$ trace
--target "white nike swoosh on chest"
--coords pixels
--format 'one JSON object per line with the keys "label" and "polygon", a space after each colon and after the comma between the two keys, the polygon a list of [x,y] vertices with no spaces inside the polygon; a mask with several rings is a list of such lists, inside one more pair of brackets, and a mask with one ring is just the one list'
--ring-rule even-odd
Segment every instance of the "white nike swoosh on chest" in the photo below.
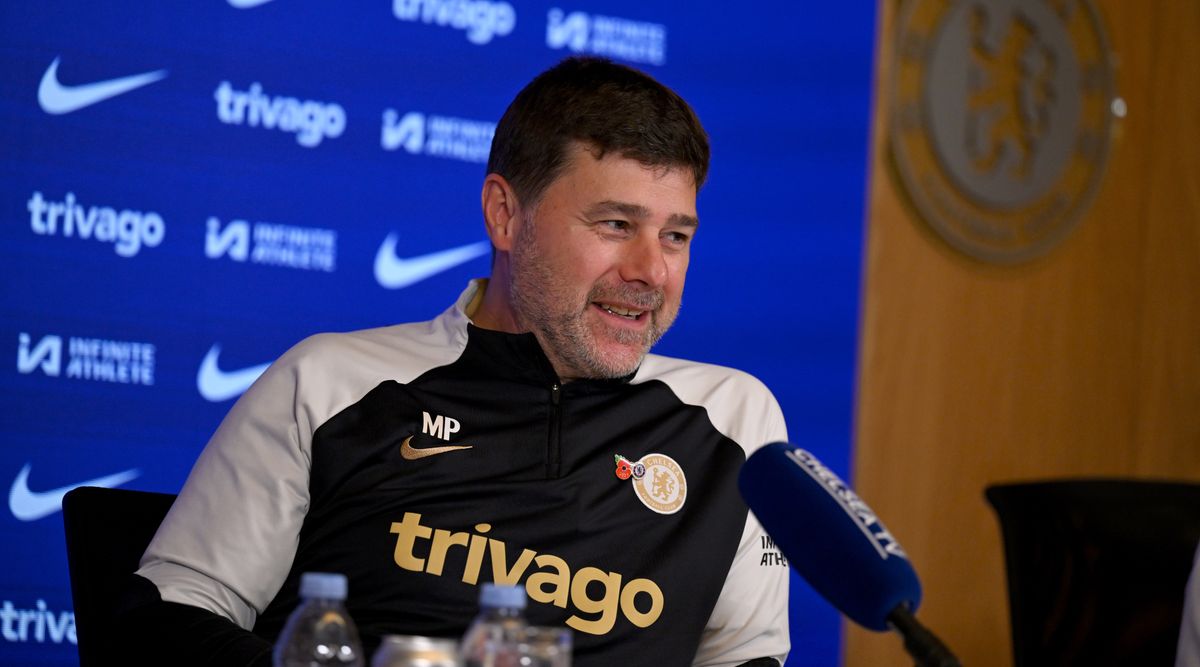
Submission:
{"label": "white nike swoosh on chest", "polygon": [[212,402],[220,402],[239,395],[249,388],[269,366],[270,362],[233,371],[223,371],[217,366],[221,348],[219,344],[214,344],[203,359],[197,374],[197,389],[204,398]]}
{"label": "white nike swoosh on chest", "polygon": [[395,254],[399,236],[395,232],[388,235],[380,247],[375,258],[374,271],[377,282],[383,287],[393,289],[405,287],[416,283],[483,255],[489,251],[491,245],[487,240],[410,258],[400,258]]}
{"label": "white nike swoosh on chest", "polygon": [[160,80],[168,75],[166,70],[161,70],[79,85],[67,86],[59,82],[57,72],[61,58],[55,58],[42,77],[38,90],[39,105],[45,113],[58,115],[73,112]]}
{"label": "white nike swoosh on chest", "polygon": [[18,520],[29,522],[43,518],[61,510],[63,497],[70,491],[78,487],[85,486],[112,488],[128,482],[140,475],[140,470],[133,469],[45,491],[31,491],[28,486],[28,479],[32,464],[27,463],[18,474],[11,487],[9,497],[9,509]]}

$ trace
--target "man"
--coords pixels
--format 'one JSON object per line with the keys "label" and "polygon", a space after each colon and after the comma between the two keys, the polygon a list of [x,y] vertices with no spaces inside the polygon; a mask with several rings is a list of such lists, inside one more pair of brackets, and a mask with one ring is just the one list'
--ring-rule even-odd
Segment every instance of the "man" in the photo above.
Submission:
{"label": "man", "polygon": [[695,196],[708,171],[708,138],[683,99],[640,72],[599,59],[569,59],[536,78],[517,96],[498,125],[481,197],[485,223],[495,251],[490,281],[474,281],[449,311],[429,322],[309,338],[285,354],[233,407],[205,451],[140,564],[142,598],[131,618],[175,658],[207,664],[244,664],[262,660],[297,601],[298,578],[305,571],[342,571],[350,580],[349,608],[369,648],[385,633],[458,636],[474,614],[480,582],[521,583],[528,593],[530,622],[574,629],[576,666],[781,664],[787,652],[787,570],[765,557],[765,536],[736,493],[736,473],[752,448],[787,437],[779,407],[761,383],[738,371],[646,354],[678,314],[696,218]]}

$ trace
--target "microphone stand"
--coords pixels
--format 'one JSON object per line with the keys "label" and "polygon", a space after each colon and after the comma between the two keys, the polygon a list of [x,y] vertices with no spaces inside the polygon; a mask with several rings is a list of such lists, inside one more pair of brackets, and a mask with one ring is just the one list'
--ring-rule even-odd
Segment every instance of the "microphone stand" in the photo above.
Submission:
{"label": "microphone stand", "polygon": [[961,667],[961,664],[953,654],[933,633],[917,621],[906,605],[900,604],[887,617],[887,622],[903,637],[905,650],[916,662],[916,667]]}

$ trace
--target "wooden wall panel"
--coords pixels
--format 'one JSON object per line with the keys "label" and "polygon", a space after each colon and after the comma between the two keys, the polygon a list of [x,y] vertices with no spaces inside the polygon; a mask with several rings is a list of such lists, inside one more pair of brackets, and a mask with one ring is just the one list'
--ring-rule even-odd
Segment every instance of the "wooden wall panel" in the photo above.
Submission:
{"label": "wooden wall panel", "polygon": [[[996,482],[1079,476],[1122,476],[1200,480],[1200,77],[1200,3],[1157,0],[1145,3],[1096,0],[1117,59],[1116,92],[1127,101],[1128,116],[1119,124],[1099,193],[1073,233],[1050,254],[1026,264],[1002,267],[974,261],[947,246],[923,223],[903,195],[890,161],[886,132],[897,2],[883,0],[880,6],[868,230],[862,312],[854,475],[856,486],[910,553],[924,584],[926,598],[919,617],[938,632],[970,667],[1012,665],[1007,600],[998,522],[983,498],[983,487]],[[847,629],[844,664],[854,667],[908,664],[897,637]]]}

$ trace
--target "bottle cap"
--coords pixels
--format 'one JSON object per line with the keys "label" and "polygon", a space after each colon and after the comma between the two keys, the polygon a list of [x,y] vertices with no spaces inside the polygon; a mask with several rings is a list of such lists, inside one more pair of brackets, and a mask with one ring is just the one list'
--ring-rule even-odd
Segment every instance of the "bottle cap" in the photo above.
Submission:
{"label": "bottle cap", "polygon": [[348,586],[347,579],[344,574],[334,573],[306,572],[301,576],[300,591],[301,597],[306,599],[315,598],[342,600],[346,599]]}
{"label": "bottle cap", "polygon": [[500,585],[492,583],[483,583],[480,598],[480,606],[490,608],[511,608],[524,609],[526,605],[526,592],[523,586],[515,585]]}

